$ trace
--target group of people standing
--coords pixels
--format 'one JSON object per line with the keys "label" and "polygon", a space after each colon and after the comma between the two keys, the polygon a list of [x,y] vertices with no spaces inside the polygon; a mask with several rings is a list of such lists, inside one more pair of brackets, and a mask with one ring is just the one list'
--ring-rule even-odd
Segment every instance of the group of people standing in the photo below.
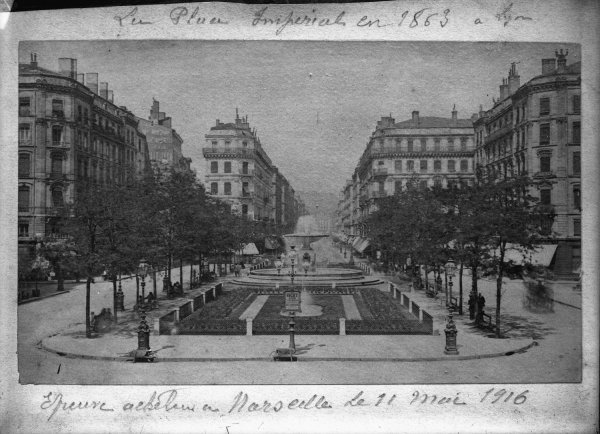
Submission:
{"label": "group of people standing", "polygon": [[485,305],[485,298],[480,292],[476,297],[475,292],[471,291],[468,302],[469,310],[469,315],[471,320],[475,319],[476,324],[480,324],[483,322],[483,318]]}

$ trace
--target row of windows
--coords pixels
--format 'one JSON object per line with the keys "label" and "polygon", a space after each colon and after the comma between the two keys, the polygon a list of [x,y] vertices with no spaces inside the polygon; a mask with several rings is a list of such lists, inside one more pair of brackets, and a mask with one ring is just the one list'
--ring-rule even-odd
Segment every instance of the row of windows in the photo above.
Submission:
{"label": "row of windows", "polygon": [[[415,171],[415,160],[406,160],[405,169],[407,172],[411,172]],[[401,173],[403,170],[403,160],[394,160],[394,169],[396,173]],[[456,172],[456,160],[447,160],[447,172]],[[433,160],[433,168],[434,172],[442,172],[442,160]],[[419,166],[420,172],[428,172],[428,160],[419,160]],[[460,160],[460,171],[465,172],[469,170],[469,160]],[[383,165],[385,161],[379,161],[378,165]]]}
{"label": "row of windows", "polygon": [[[221,194],[228,195],[232,194],[232,188],[231,182],[223,182],[223,193]],[[242,182],[242,196],[246,197],[250,197],[249,182]],[[210,185],[210,192],[215,195],[219,194],[219,184],[216,182],[212,182]]]}
{"label": "row of windows", "polygon": [[[433,139],[433,149],[429,146],[426,139],[422,138],[417,140],[413,139],[406,139],[406,152],[414,152],[418,151],[423,152],[432,151],[439,152],[442,150],[441,145],[441,139],[437,138]],[[465,151],[468,149],[467,145],[468,139],[467,137],[461,137],[459,141],[458,150]],[[451,152],[456,150],[454,138],[449,137],[447,140],[446,150]],[[396,147],[400,148],[402,140],[396,137],[395,142]],[[384,148],[384,140],[380,140],[379,143],[380,148]]]}
{"label": "row of windows", "polygon": [[[579,185],[572,186],[572,201],[571,203],[574,209],[581,210],[581,189]],[[552,188],[544,188],[540,190],[540,204],[547,205],[552,205]]]}
{"label": "row of windows", "polygon": [[[210,173],[219,173],[219,165],[218,161],[211,161],[210,168]],[[225,161],[223,164],[223,173],[232,173],[232,163],[229,161]],[[242,165],[242,174],[249,174],[249,163],[247,162],[243,162]]]}
{"label": "row of windows", "polygon": [[[212,139],[211,144],[213,147],[217,147],[219,143],[217,140],[213,140]],[[231,146],[231,142],[230,140],[226,140],[222,143],[224,143],[224,146],[228,147]],[[249,147],[248,146],[248,142],[243,140],[242,145],[245,148]]]}
{"label": "row of windows", "polygon": [[[551,101],[549,97],[541,97],[539,100],[539,116],[546,116],[551,114]],[[581,100],[580,95],[573,95],[571,99],[571,107],[572,113],[576,114],[580,114],[581,110]],[[517,117],[517,123],[518,121],[518,115]]]}
{"label": "row of windows", "polygon": [[[31,205],[31,187],[22,185],[18,189],[18,212],[29,212]],[[63,188],[58,186],[52,188],[51,193],[51,202],[53,207],[60,207],[64,206],[64,201]]]}

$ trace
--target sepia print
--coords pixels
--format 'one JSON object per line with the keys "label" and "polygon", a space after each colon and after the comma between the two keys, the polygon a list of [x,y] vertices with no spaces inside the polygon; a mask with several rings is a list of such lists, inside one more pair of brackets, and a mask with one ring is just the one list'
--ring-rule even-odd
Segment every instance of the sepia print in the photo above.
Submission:
{"label": "sepia print", "polygon": [[[401,384],[576,383],[582,381],[582,159],[581,46],[571,43],[128,40],[21,41],[18,54],[18,367],[20,384],[138,385],[313,384]],[[526,390],[496,388],[482,399],[525,402]],[[251,401],[241,392],[232,403],[237,412]],[[305,405],[326,408],[327,400],[317,397]],[[45,406],[55,406],[57,395],[47,395]],[[415,402],[429,399],[416,391]]]}

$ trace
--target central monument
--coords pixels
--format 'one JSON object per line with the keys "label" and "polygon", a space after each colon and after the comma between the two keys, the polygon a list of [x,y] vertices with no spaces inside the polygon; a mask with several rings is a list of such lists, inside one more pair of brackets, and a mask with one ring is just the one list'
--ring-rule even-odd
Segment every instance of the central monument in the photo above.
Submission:
{"label": "central monument", "polygon": [[289,246],[288,251],[288,255],[292,252],[292,246],[301,246],[297,251],[298,259],[296,262],[301,270],[306,273],[309,270],[313,272],[316,271],[316,256],[311,247],[311,243],[315,242],[330,235],[316,232],[318,228],[315,220],[313,216],[308,215],[300,217],[296,226],[296,233],[286,234],[283,236],[286,242],[286,247]]}

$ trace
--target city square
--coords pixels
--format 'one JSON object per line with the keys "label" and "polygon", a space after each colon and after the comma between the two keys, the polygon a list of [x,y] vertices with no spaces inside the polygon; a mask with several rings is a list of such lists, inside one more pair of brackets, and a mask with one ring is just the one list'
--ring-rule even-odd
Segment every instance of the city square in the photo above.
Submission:
{"label": "city square", "polygon": [[[582,380],[581,53],[577,44],[268,42],[281,61],[263,57],[265,42],[109,41],[103,42],[23,42],[19,51],[18,324],[19,381],[23,384],[395,384],[576,383]],[[202,55],[192,60],[186,53],[192,48]],[[237,54],[249,60],[243,65],[232,60]],[[415,67],[402,63],[407,57],[416,61]]]}

